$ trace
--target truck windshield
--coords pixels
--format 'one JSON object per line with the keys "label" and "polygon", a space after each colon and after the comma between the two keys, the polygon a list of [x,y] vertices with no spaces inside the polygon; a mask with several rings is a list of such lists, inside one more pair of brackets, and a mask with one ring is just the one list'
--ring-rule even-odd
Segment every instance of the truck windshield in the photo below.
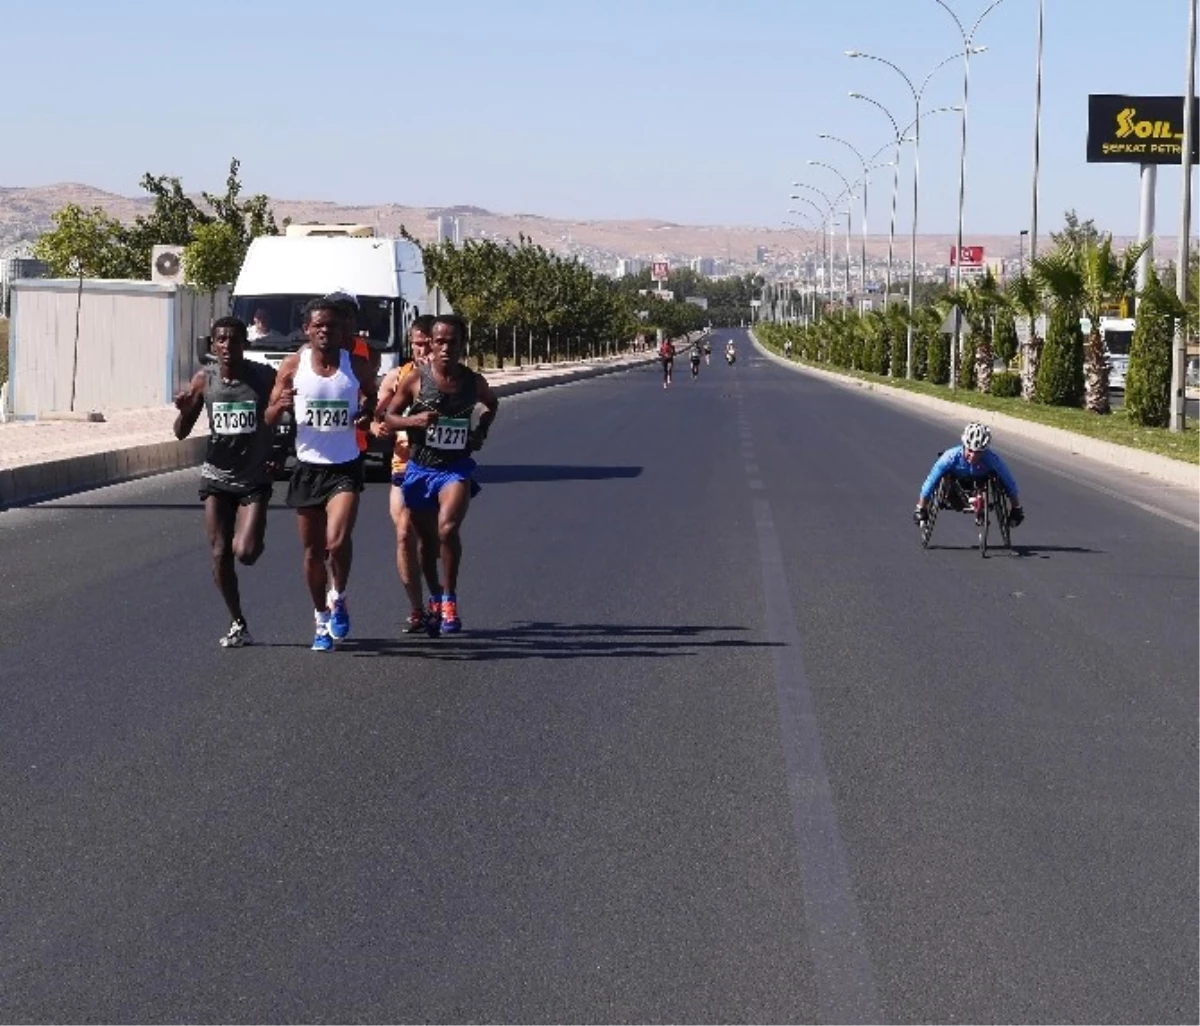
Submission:
{"label": "truck windshield", "polygon": [[[295,350],[305,341],[303,330],[303,311],[306,304],[317,296],[309,295],[234,296],[232,314],[245,322],[249,330],[248,349],[283,351]],[[393,347],[393,300],[388,297],[359,297],[357,331],[366,332],[368,342],[372,349],[386,351]]]}

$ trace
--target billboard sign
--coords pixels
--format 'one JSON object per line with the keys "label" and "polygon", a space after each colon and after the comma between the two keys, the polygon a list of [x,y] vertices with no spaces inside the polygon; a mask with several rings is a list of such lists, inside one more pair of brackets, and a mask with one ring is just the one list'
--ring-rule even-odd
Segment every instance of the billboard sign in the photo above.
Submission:
{"label": "billboard sign", "polygon": [[[984,264],[984,246],[963,246],[961,252],[961,264],[964,270],[968,268],[982,268]],[[950,265],[955,266],[959,263],[957,247],[951,246]]]}
{"label": "billboard sign", "polygon": [[653,261],[651,271],[651,279],[655,281],[666,281],[669,277],[669,263],[666,261]]}
{"label": "billboard sign", "polygon": [[[1087,150],[1086,161],[1093,163],[1182,164],[1184,96],[1130,96],[1110,94],[1089,94]],[[1193,109],[1193,125],[1200,125],[1200,99],[1196,99]],[[1200,147],[1194,137],[1192,160],[1200,162]]]}

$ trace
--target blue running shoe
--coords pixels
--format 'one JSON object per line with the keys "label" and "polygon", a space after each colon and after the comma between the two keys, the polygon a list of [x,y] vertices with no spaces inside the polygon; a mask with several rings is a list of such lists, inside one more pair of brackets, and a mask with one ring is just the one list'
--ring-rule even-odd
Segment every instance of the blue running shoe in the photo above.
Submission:
{"label": "blue running shoe", "polygon": [[440,610],[441,614],[441,632],[445,634],[453,634],[462,631],[462,624],[458,615],[456,597],[444,595],[442,599]]}
{"label": "blue running shoe", "polygon": [[330,618],[327,614],[318,616],[316,620],[314,638],[312,646],[312,651],[327,652],[334,650],[334,640],[330,633]]}
{"label": "blue running shoe", "polygon": [[330,608],[329,625],[329,632],[335,641],[341,641],[347,638],[350,632],[351,624],[344,596],[332,601]]}

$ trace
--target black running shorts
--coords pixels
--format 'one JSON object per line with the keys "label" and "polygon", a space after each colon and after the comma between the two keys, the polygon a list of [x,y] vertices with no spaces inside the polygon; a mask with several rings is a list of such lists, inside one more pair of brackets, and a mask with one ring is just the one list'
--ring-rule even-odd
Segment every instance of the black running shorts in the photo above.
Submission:
{"label": "black running shorts", "polygon": [[364,487],[364,461],[360,458],[340,464],[315,464],[298,462],[290,478],[287,499],[288,505],[294,508],[323,506],[333,496],[342,492],[361,492]]}
{"label": "black running shorts", "polygon": [[199,491],[200,502],[204,502],[211,496],[222,498],[242,506],[253,505],[257,503],[268,504],[274,492],[270,483],[249,487],[241,487],[225,484],[202,476]]}

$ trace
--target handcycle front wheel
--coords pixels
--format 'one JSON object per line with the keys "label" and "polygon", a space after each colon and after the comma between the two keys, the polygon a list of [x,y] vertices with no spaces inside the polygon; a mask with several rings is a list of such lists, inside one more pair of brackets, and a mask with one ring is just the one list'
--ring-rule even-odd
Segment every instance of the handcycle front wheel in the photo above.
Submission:
{"label": "handcycle front wheel", "polygon": [[994,476],[988,480],[988,502],[995,515],[998,528],[1005,548],[1011,548],[1011,525],[1010,518],[1011,506],[1010,501],[1000,481]]}
{"label": "handcycle front wheel", "polygon": [[931,540],[939,509],[944,499],[944,491],[945,485],[944,481],[939,483],[926,509],[927,517],[920,529],[922,547],[928,549]]}

